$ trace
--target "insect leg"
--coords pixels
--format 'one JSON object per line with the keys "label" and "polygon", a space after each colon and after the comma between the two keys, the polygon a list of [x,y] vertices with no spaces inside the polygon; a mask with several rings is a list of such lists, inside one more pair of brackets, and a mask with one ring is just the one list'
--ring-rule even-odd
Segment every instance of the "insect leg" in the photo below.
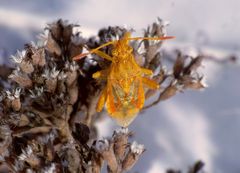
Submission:
{"label": "insect leg", "polygon": [[95,50],[94,53],[99,56],[110,61],[112,61],[112,57],[105,53],[99,50]]}
{"label": "insect leg", "polygon": [[145,84],[148,88],[153,89],[158,89],[159,87],[158,83],[153,80],[150,79],[145,77],[142,77],[142,81],[144,85]]}
{"label": "insect leg", "polygon": [[108,112],[111,114],[115,112],[116,111],[116,107],[114,102],[114,98],[115,98],[113,94],[112,86],[113,85],[109,84],[108,85],[107,98],[108,96],[106,104]]}
{"label": "insect leg", "polygon": [[96,108],[97,112],[100,112],[103,108],[106,101],[107,95],[107,87],[105,88],[104,89],[101,94],[98,101],[97,106]]}
{"label": "insect leg", "polygon": [[138,109],[141,109],[143,107],[145,100],[145,96],[144,89],[142,83],[141,79],[140,81],[139,79],[139,84],[137,90],[137,99],[135,104]]}
{"label": "insect leg", "polygon": [[145,68],[141,68],[143,74],[148,75],[149,75],[149,76],[153,74],[152,70],[150,70]]}

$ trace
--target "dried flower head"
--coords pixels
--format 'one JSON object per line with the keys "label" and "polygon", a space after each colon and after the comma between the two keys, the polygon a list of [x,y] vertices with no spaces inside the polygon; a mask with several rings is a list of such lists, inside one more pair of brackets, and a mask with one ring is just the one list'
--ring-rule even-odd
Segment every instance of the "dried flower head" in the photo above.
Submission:
{"label": "dried flower head", "polygon": [[130,148],[131,152],[138,155],[142,154],[144,151],[145,150],[144,145],[140,144],[139,144],[135,141],[131,144]]}
{"label": "dried flower head", "polygon": [[11,92],[8,90],[5,91],[7,95],[7,98],[10,100],[18,99],[20,97],[21,89],[22,88],[18,87]]}
{"label": "dried flower head", "polygon": [[14,63],[18,64],[22,63],[22,62],[26,55],[26,51],[25,50],[21,51],[18,50],[16,55],[14,57],[12,54],[11,59]]}

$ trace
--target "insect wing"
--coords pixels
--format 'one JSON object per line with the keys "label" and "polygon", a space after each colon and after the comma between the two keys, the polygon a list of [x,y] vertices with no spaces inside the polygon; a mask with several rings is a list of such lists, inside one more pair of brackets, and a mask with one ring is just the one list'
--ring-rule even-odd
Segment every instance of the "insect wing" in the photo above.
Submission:
{"label": "insect wing", "polygon": [[144,91],[143,89],[141,80],[134,80],[133,82],[129,83],[130,87],[129,93],[125,93],[123,89],[121,88],[120,84],[116,82],[111,85],[109,89],[108,97],[106,105],[107,105],[107,109],[111,117],[112,117],[116,120],[118,124],[125,127],[129,125],[135,118],[142,107],[144,102]]}

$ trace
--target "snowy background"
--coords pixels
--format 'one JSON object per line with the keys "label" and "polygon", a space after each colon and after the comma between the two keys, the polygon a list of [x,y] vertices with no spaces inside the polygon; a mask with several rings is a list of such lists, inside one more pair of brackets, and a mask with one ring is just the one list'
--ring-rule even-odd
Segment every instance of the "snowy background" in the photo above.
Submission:
{"label": "snowy background", "polygon": [[[133,28],[140,33],[147,25],[152,23],[158,16],[171,22],[168,31],[169,35],[175,35],[176,39],[164,45],[171,47],[179,47],[185,50],[194,47],[198,50],[205,51],[222,56],[229,53],[239,55],[240,43],[240,0],[210,0],[206,1],[200,0],[134,0],[130,1],[126,0],[117,1],[105,0],[83,0],[79,1],[49,0],[34,1],[30,0],[21,1],[17,0],[0,0],[0,63],[9,63],[8,56],[15,53],[17,49],[23,49],[24,43],[36,40],[36,35],[43,29],[45,25],[59,18],[67,19],[71,22],[80,24],[84,36],[95,35],[99,28],[110,25],[126,25]],[[240,167],[240,91],[240,69],[238,65],[222,65],[209,62],[201,69],[205,73],[209,87],[202,92],[194,91],[188,91],[158,105],[139,116],[129,128],[135,132],[134,139],[146,146],[147,150],[134,169],[140,173],[163,173],[165,169],[170,167],[180,169],[185,169],[195,161],[201,158],[206,164],[205,171],[216,173],[240,173]],[[111,135],[111,129],[116,128],[115,124],[108,118],[104,122],[99,124],[101,137]]]}

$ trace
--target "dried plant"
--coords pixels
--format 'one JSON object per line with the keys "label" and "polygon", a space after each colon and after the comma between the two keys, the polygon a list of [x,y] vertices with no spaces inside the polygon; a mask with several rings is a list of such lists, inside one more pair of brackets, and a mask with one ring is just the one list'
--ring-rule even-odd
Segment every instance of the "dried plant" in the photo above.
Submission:
{"label": "dried plant", "polygon": [[[71,59],[86,49],[92,49],[114,39],[121,38],[128,29],[116,26],[101,29],[96,37],[84,38],[77,32],[73,32],[74,27],[79,27],[62,20],[58,21],[48,25],[37,43],[26,44],[24,50],[17,53],[12,59],[16,66],[13,70],[7,67],[8,71],[5,76],[12,70],[9,76],[8,88],[2,84],[0,122],[0,154],[1,172],[69,172],[100,173],[104,163],[107,162],[107,169],[109,173],[120,173],[128,171],[132,168],[145,150],[144,146],[135,142],[129,143],[128,138],[131,133],[126,127],[115,130],[111,138],[96,141],[97,131],[95,125],[96,121],[100,120],[104,112],[97,113],[95,109],[98,98],[105,85],[105,81],[98,81],[92,78],[92,74],[109,66],[110,62],[93,54],[76,62]],[[168,70],[162,63],[163,55],[160,50],[164,41],[156,41],[145,40],[131,42],[137,63],[142,67],[150,69],[154,72],[153,78],[161,87],[159,91],[149,89],[145,91],[146,100],[158,92],[159,96],[156,101],[144,107],[146,109],[181,92],[186,89],[200,89],[206,87],[202,81],[203,77],[197,70],[205,56],[189,57],[184,55],[180,52],[176,53],[176,57],[172,66]],[[144,37],[160,37],[165,36],[166,24],[158,18],[158,22],[154,23],[144,31]],[[107,54],[111,55],[111,47],[106,47],[101,50]],[[194,167],[191,173],[200,170]]]}

